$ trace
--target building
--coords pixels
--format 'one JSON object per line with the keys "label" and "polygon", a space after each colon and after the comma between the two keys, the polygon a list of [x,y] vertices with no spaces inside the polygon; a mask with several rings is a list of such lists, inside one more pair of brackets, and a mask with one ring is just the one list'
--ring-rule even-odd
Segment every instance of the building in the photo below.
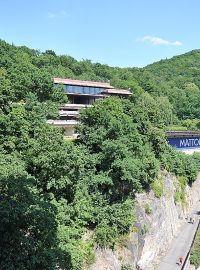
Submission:
{"label": "building", "polygon": [[79,121],[79,111],[84,108],[91,107],[94,102],[100,99],[112,96],[127,97],[131,95],[130,90],[121,89],[117,89],[112,86],[107,82],[100,82],[88,81],[69,79],[58,78],[54,78],[54,82],[55,86],[59,85],[63,85],[65,92],[68,97],[69,103],[61,105],[59,110],[60,120],[48,120],[47,122],[56,126],[65,128],[65,137],[76,137],[76,133],[75,128]]}
{"label": "building", "polygon": [[188,154],[191,154],[195,152],[200,152],[200,132],[198,131],[171,131],[167,132],[168,143],[172,146],[176,148],[178,150]]}

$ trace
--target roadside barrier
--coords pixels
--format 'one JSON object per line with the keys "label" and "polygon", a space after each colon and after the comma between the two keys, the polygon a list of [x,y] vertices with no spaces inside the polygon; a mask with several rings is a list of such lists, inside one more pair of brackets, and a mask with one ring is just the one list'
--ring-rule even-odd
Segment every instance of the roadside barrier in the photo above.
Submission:
{"label": "roadside barrier", "polygon": [[192,242],[190,246],[190,248],[186,256],[183,264],[181,270],[187,270],[187,266],[188,267],[190,262],[189,262],[191,250],[196,237],[197,232],[198,232],[200,224],[200,220],[199,219],[198,223],[194,236]]}

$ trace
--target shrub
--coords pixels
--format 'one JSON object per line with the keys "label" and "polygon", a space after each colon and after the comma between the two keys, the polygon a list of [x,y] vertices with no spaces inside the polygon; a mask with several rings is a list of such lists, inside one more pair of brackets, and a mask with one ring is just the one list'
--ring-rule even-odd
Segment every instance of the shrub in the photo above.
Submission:
{"label": "shrub", "polygon": [[113,227],[112,228],[108,226],[103,226],[105,227],[98,227],[95,232],[94,239],[97,244],[101,247],[105,248],[109,248],[114,249],[117,237],[118,236],[117,229]]}
{"label": "shrub", "polygon": [[161,198],[162,194],[163,196],[164,190],[164,182],[162,177],[158,177],[151,185],[151,187],[156,198]]}
{"label": "shrub", "polygon": [[146,203],[145,206],[145,213],[149,215],[153,214],[152,213],[152,209],[148,203]]}
{"label": "shrub", "polygon": [[131,270],[132,268],[130,264],[125,264],[121,266],[121,270]]}
{"label": "shrub", "polygon": [[147,233],[148,233],[149,230],[147,225],[145,223],[141,230],[141,234],[144,235]]}
{"label": "shrub", "polygon": [[178,202],[179,202],[183,205],[186,203],[186,199],[185,188],[187,184],[187,179],[188,178],[182,176],[178,177],[178,184],[176,190],[174,194],[174,199],[175,203]]}

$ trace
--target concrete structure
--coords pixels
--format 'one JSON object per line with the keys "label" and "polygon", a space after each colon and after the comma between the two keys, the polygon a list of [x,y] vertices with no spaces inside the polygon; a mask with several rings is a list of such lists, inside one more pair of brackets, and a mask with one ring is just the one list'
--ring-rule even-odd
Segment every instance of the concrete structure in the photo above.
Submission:
{"label": "concrete structure", "polygon": [[77,136],[75,128],[79,121],[79,114],[80,110],[89,107],[91,107],[94,102],[100,99],[112,96],[128,97],[127,96],[131,95],[130,90],[116,89],[107,82],[99,82],[78,80],[70,79],[58,78],[54,78],[54,83],[56,86],[63,85],[65,91],[70,103],[65,104],[61,105],[59,110],[60,120],[48,120],[48,123],[59,127],[63,127],[65,130],[65,137],[73,138]]}
{"label": "concrete structure", "polygon": [[168,133],[167,131],[168,142],[171,146],[175,147],[177,150],[182,151],[188,154],[192,154],[194,152],[200,152],[200,131],[169,131]]}

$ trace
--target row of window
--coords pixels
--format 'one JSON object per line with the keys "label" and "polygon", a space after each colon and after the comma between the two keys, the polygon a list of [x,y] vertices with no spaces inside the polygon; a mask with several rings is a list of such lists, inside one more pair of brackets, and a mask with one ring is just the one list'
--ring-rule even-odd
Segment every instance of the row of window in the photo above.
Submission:
{"label": "row of window", "polygon": [[104,88],[91,87],[85,86],[79,86],[69,85],[65,85],[66,92],[72,93],[83,94],[101,94],[101,92]]}

